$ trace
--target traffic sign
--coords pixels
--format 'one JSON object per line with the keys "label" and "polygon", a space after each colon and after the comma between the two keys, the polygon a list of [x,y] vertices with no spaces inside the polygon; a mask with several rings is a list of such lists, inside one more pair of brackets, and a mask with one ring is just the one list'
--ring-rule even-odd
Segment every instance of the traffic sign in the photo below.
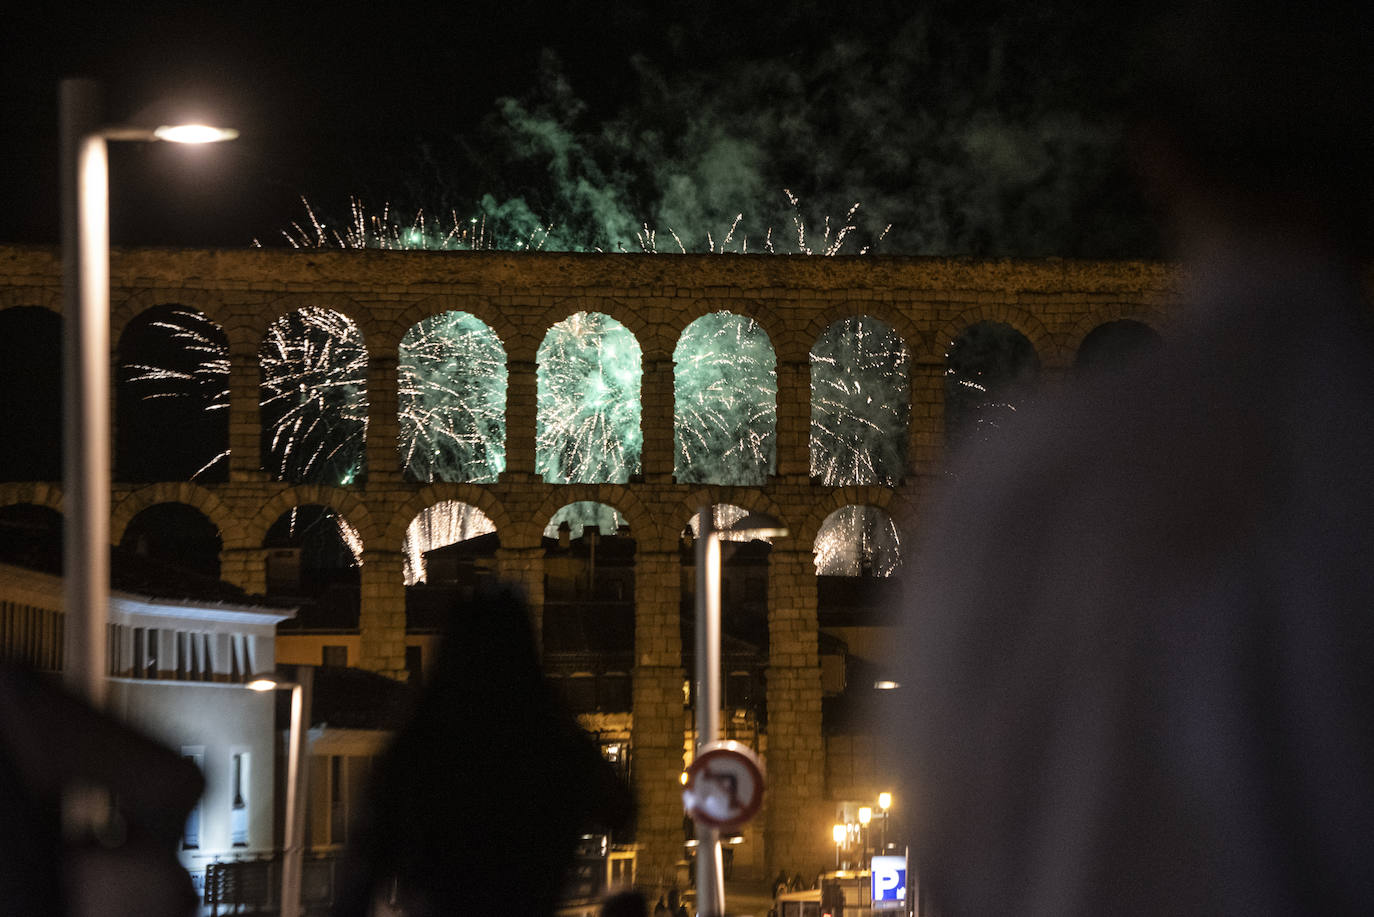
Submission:
{"label": "traffic sign", "polygon": [[900,910],[905,906],[907,878],[907,860],[905,856],[876,855],[871,858],[870,870],[871,876],[871,894],[872,910]]}
{"label": "traffic sign", "polygon": [[730,829],[749,821],[760,809],[765,783],[762,763],[750,748],[731,739],[705,744],[687,769],[687,782],[683,792],[684,807],[689,817],[709,828]]}

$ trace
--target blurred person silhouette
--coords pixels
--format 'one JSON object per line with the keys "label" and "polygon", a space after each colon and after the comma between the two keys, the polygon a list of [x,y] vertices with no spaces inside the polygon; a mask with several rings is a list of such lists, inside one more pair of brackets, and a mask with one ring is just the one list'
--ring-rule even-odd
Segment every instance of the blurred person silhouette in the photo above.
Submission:
{"label": "blurred person silhouette", "polygon": [[925,894],[941,916],[1374,914],[1374,485],[1374,342],[1358,261],[1368,250],[1373,134],[1368,8],[1203,2],[1159,14],[1139,38],[1130,114],[1135,163],[1181,262],[1180,307],[1162,348],[1115,372],[1077,380],[1070,391],[1022,415],[1000,438],[953,457],[954,479],[929,509],[906,607],[905,748],[919,839],[915,849]]}
{"label": "blurred person silhouette", "polygon": [[573,861],[578,838],[585,831],[626,827],[634,814],[631,793],[589,738],[555,700],[539,668],[526,601],[510,587],[492,587],[457,605],[448,616],[440,653],[411,718],[376,764],[356,843],[349,848],[334,912],[337,917],[364,917],[376,901],[393,897],[406,917],[446,914],[552,915]]}
{"label": "blurred person silhouette", "polygon": [[176,857],[184,825],[205,786],[200,772],[169,749],[66,693],[46,678],[24,668],[0,663],[0,913],[10,917],[184,917],[194,912],[197,900],[191,879]]}

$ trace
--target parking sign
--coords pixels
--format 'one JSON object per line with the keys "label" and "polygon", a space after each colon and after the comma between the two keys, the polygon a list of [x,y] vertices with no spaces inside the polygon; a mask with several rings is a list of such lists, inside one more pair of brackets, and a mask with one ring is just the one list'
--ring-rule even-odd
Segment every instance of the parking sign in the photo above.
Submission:
{"label": "parking sign", "polygon": [[905,905],[906,895],[907,861],[905,856],[880,855],[871,858],[871,891],[872,911],[901,910]]}

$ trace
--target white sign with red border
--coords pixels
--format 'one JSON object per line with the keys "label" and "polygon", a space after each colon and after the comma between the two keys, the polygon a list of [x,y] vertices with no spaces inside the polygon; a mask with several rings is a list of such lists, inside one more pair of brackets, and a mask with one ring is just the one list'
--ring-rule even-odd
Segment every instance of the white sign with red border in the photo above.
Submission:
{"label": "white sign with red border", "polygon": [[711,828],[730,829],[749,821],[760,810],[765,786],[763,766],[756,754],[746,746],[733,740],[723,740],[704,745],[687,769],[687,780],[683,794],[684,805],[687,815],[697,822]]}

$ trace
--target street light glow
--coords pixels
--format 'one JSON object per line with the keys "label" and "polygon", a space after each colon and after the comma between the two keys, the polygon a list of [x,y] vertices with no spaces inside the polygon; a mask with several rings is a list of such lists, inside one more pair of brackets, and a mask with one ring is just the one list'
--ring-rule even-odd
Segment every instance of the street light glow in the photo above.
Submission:
{"label": "street light glow", "polygon": [[881,792],[878,797],[879,808],[885,812],[890,808],[892,801],[892,794],[889,792]]}
{"label": "street light glow", "polygon": [[156,139],[175,143],[196,144],[212,143],[232,140],[238,137],[237,129],[200,124],[159,125],[152,133]]}
{"label": "street light glow", "polygon": [[258,692],[266,692],[271,691],[277,688],[279,683],[274,679],[266,677],[257,677],[247,683],[246,687],[251,690]]}

